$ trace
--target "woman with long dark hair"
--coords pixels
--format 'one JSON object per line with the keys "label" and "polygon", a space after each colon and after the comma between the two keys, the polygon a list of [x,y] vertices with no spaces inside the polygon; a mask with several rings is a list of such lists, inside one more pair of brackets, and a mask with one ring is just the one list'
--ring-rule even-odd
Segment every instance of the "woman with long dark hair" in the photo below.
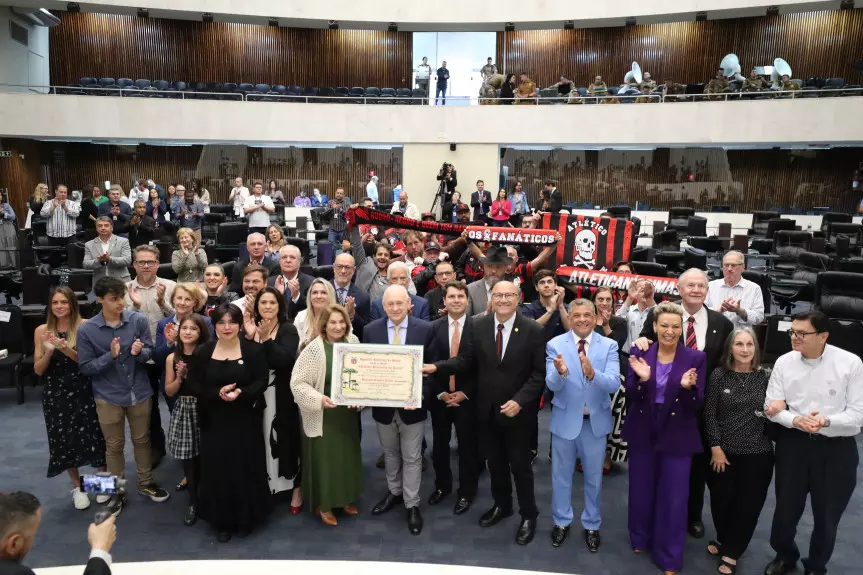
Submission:
{"label": "woman with long dark hair", "polygon": [[239,336],[245,320],[238,306],[222,304],[211,312],[210,317],[216,329],[217,340],[197,348],[188,367],[188,382],[199,403],[201,432],[199,499],[198,515],[216,528],[218,542],[228,542],[234,534],[245,536],[265,521],[272,508],[272,500],[267,482],[266,453],[262,431],[263,421],[263,394],[267,386],[268,372],[265,353],[261,345]]}
{"label": "woman with long dark hair", "polygon": [[502,105],[512,105],[514,101],[515,95],[514,91],[515,85],[515,74],[507,74],[506,78],[500,90],[500,98],[499,103]]}
{"label": "woman with long dark hair", "polygon": [[47,431],[50,455],[48,469],[48,478],[67,472],[73,483],[72,498],[76,509],[87,509],[90,505],[89,497],[81,488],[79,467],[87,465],[104,470],[106,465],[106,444],[97,418],[95,402],[89,379],[79,373],[76,346],[77,331],[83,321],[80,315],[76,296],[69,287],[57,287],[50,295],[46,323],[36,328],[34,336],[34,371],[44,384],[43,399],[43,409]]}
{"label": "woman with long dark hair", "polygon": [[501,188],[498,193],[496,199],[492,202],[491,217],[495,224],[502,226],[509,222],[511,211],[511,204],[509,200],[505,189]]}
{"label": "woman with long dark hair", "polygon": [[274,204],[285,204],[285,200],[284,195],[282,191],[278,189],[278,185],[276,181],[271,179],[268,184],[265,194],[269,196],[273,200]]}

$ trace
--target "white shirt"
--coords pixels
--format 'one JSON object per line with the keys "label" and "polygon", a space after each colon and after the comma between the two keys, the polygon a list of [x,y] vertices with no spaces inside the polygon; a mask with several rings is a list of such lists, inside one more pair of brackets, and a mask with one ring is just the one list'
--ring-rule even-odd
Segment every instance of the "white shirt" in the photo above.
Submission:
{"label": "white shirt", "polygon": [[246,298],[243,296],[238,299],[231,302],[231,304],[237,307],[241,310],[241,312],[245,313]]}
{"label": "white shirt", "polygon": [[628,354],[635,340],[639,338],[647,315],[654,306],[645,307],[643,311],[636,305],[632,306],[625,304],[620,307],[615,316],[627,319],[627,325],[628,329],[626,343],[625,341],[623,352]]}
{"label": "white shirt", "polygon": [[496,342],[498,326],[503,324],[504,328],[502,333],[503,337],[501,360],[505,356],[507,347],[513,327],[516,316],[516,313],[502,324],[500,322],[495,313],[495,326],[494,337]]}
{"label": "white shirt", "polygon": [[728,286],[724,278],[715,280],[709,282],[709,289],[705,304],[709,309],[718,310],[721,306],[722,302],[730,298],[740,301],[740,307],[745,311],[747,316],[745,320],[734,312],[722,312],[736,327],[758,324],[764,319],[765,313],[762,291],[759,285],[743,278],[734,286]]}
{"label": "white shirt", "polygon": [[[270,224],[270,214],[266,210],[262,208],[246,214],[249,227],[268,227]],[[245,199],[243,206],[245,208],[253,207],[260,204],[266,208],[273,208],[275,207],[271,198],[263,194],[259,197],[252,195]]]}
{"label": "white shirt", "polygon": [[[708,318],[706,308],[702,306],[696,314],[694,314],[694,329],[696,336],[697,348],[702,351],[704,350],[706,338]],[[682,333],[684,344],[686,340],[688,328],[688,320],[691,314],[688,313],[684,307],[683,314],[683,333]]]}
{"label": "white shirt", "polygon": [[371,198],[376,205],[378,202],[378,192],[377,185],[371,180],[367,185],[366,189],[366,193],[367,197]]}
{"label": "white shirt", "polygon": [[243,208],[246,198],[248,198],[250,194],[249,189],[244,186],[237,188],[232,188],[231,194],[234,194],[233,201],[234,212],[238,217],[243,215]]}
{"label": "white shirt", "polygon": [[863,361],[856,355],[828,344],[819,359],[805,359],[800,352],[792,351],[778,358],[771,374],[766,394],[765,404],[775,400],[785,400],[787,408],[770,419],[792,429],[794,417],[807,415],[815,411],[830,419],[830,426],[822,428],[818,433],[829,437],[852,436],[857,435],[863,426]]}

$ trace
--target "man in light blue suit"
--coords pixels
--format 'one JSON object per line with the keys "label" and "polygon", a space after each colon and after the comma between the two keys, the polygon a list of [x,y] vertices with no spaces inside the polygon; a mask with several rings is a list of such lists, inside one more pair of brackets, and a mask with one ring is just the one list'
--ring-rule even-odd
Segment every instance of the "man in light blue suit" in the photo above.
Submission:
{"label": "man in light blue suit", "polygon": [[593,331],[596,324],[595,307],[591,301],[579,298],[572,301],[569,307],[569,319],[571,331],[550,340],[546,350],[546,385],[554,393],[550,429],[552,436],[552,512],[555,525],[551,533],[552,545],[558,548],[565,541],[574,517],[571,499],[572,483],[577,457],[580,457],[584,472],[584,510],[581,517],[587,547],[592,552],[597,552],[600,544],[599,528],[601,523],[600,506],[602,471],[607,435],[612,429],[611,396],[620,386],[618,343]]}

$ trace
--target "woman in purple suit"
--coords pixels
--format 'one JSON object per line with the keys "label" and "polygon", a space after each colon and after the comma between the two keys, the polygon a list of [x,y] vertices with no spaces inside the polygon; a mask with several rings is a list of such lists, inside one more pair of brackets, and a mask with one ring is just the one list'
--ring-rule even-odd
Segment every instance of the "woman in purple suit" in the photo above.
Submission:
{"label": "woman in purple suit", "polygon": [[629,469],[629,531],[631,545],[637,553],[649,550],[654,563],[668,575],[672,575],[682,569],[686,537],[689,476],[692,455],[703,450],[696,420],[696,411],[702,406],[706,379],[705,353],[687,347],[680,341],[683,321],[683,310],[678,304],[662,303],[654,308],[654,325],[658,340],[644,352],[632,347],[629,362],[630,366],[626,380],[627,414],[622,436],[628,443]]}

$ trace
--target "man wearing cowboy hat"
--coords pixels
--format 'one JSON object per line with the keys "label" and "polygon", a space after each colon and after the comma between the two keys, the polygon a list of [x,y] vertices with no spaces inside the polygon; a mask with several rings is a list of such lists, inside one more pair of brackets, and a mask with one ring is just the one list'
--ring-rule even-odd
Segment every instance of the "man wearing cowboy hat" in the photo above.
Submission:
{"label": "man wearing cowboy hat", "polygon": [[468,289],[470,300],[467,313],[471,316],[485,315],[488,309],[491,291],[495,284],[504,279],[507,267],[513,263],[504,246],[493,245],[489,247],[487,255],[480,260],[483,265],[484,274],[482,281],[477,281],[468,285]]}

